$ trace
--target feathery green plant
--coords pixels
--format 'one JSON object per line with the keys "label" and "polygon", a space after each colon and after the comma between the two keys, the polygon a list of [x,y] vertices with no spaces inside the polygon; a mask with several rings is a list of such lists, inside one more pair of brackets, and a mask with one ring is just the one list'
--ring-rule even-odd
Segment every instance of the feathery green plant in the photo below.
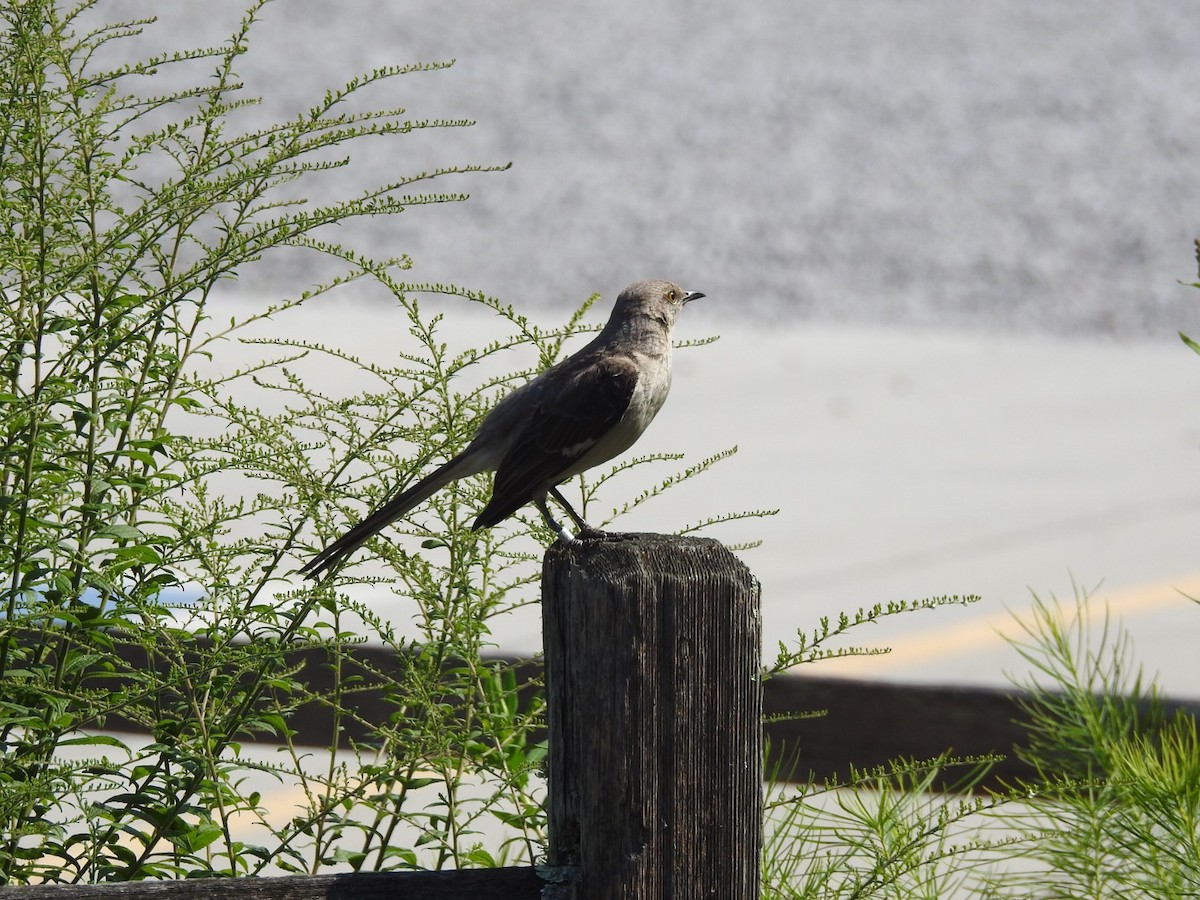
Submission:
{"label": "feathery green plant", "polygon": [[1026,860],[1035,864],[1003,878],[1004,896],[1040,897],[1185,898],[1200,895],[1200,753],[1195,718],[1182,712],[1167,716],[1156,685],[1146,682],[1127,633],[1105,611],[1098,625],[1093,619],[1087,595],[1080,592],[1071,606],[1035,599],[1031,620],[1021,623],[1024,634],[1011,642],[1034,669],[1024,707],[1031,740],[1019,752],[1039,773],[1037,790],[1005,816],[1006,822],[1035,836],[1026,847]]}
{"label": "feathery green plant", "polygon": [[[1091,614],[1089,597],[1080,592],[1073,606],[1034,599],[1032,616],[1019,624],[1022,634],[1010,641],[1033,672],[1021,686],[1028,741],[1016,750],[1036,774],[1030,781],[984,792],[977,785],[992,759],[943,757],[921,761],[896,761],[871,771],[853,772],[844,782],[769,785],[766,805],[763,897],[793,900],[948,898],[1127,898],[1177,900],[1200,893],[1200,751],[1195,718],[1182,712],[1167,716],[1162,700],[1135,663],[1128,634],[1105,614],[1098,625]],[[963,772],[956,797],[933,790],[939,774],[950,767]]]}
{"label": "feathery green plant", "polygon": [[[291,871],[489,865],[537,856],[541,843],[539,703],[519,704],[516,672],[485,656],[492,619],[528,602],[537,567],[529,531],[545,536],[533,517],[476,535],[468,529],[486,486],[471,480],[448,489],[318,587],[294,578],[299,563],[382,496],[461,443],[501,390],[558,357],[595,298],[584,302],[563,328],[544,332],[492,297],[453,286],[404,284],[405,257],[374,260],[330,239],[326,226],[465,199],[464,193],[424,188],[504,166],[449,166],[415,173],[318,205],[304,201],[362,140],[402,141],[419,130],[463,128],[467,120],[412,120],[402,108],[371,105],[380,90],[401,96],[406,75],[443,69],[448,63],[385,67],[351,80],[290,121],[243,127],[250,98],[235,72],[267,0],[253,2],[229,40],[216,46],[100,68],[96,64],[153,23],[98,23],[99,3],[0,0],[0,317],[0,682],[0,877],[9,883],[80,882]],[[385,297],[406,336],[387,365],[320,342],[279,336],[288,313],[351,287]],[[283,252],[315,254],[332,274],[300,295],[257,305],[228,286],[258,260]],[[498,336],[482,347],[450,347],[445,318],[472,306],[491,311]],[[325,751],[296,744],[294,717],[314,708],[327,713]],[[400,671],[377,671],[351,651],[367,637],[395,651]],[[382,695],[392,712],[385,722],[365,721],[356,702],[368,690]],[[405,616],[384,618],[366,592],[403,597]],[[343,396],[320,378],[339,366],[363,389]],[[307,673],[316,665],[333,670],[331,695],[314,695]],[[228,351],[235,344],[258,355],[231,372]],[[512,373],[507,351],[525,347],[532,362]],[[165,71],[186,87],[153,94]],[[486,822],[507,828],[500,842],[482,837]],[[274,741],[277,754],[252,752],[249,741]],[[148,742],[121,736],[122,726],[150,734]]]}

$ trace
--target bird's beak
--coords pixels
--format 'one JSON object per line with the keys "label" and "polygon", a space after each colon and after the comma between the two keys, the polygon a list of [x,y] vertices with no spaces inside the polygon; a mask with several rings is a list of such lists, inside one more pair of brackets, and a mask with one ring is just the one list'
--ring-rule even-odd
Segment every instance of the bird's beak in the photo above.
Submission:
{"label": "bird's beak", "polygon": [[685,293],[683,300],[684,304],[706,296],[703,292],[690,291]]}

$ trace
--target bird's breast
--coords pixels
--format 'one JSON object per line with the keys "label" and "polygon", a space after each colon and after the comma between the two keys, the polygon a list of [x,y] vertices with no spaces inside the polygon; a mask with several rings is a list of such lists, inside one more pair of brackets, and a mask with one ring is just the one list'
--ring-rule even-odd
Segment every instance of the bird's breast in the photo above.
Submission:
{"label": "bird's breast", "polygon": [[639,376],[628,405],[620,419],[605,433],[592,441],[572,447],[568,456],[578,455],[574,463],[555,479],[557,483],[610,460],[626,451],[638,440],[662,406],[670,387],[670,366],[656,366],[657,360],[650,360],[651,365],[646,365],[646,360],[639,360]]}

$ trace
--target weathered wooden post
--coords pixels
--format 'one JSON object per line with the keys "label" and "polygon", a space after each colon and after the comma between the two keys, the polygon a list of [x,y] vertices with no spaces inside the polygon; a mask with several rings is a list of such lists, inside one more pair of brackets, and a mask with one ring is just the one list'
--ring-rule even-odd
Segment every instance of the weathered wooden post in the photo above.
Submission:
{"label": "weathered wooden post", "polygon": [[578,866],[581,879],[572,895],[582,900],[688,900],[705,897],[735,900],[758,897],[761,838],[761,729],[759,588],[749,570],[723,546],[710,539],[640,534],[552,547],[545,556],[543,574],[544,641],[549,719],[549,831],[551,865]]}

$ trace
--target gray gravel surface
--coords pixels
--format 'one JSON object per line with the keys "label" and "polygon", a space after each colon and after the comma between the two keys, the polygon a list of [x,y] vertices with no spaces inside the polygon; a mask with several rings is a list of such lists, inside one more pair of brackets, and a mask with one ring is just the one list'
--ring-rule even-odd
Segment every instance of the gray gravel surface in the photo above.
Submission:
{"label": "gray gravel surface", "polygon": [[[1121,3],[1018,0],[976,5],[954,0],[756,0],[589,0],[574,3],[418,0],[279,0],[269,6],[241,71],[265,100],[255,116],[286,116],[359,70],[391,63],[456,58],[450,71],[406,77],[376,99],[404,104],[416,115],[476,119],[473,129],[428,133],[367,147],[357,160],[364,180],[383,180],[437,163],[513,162],[511,171],[449,180],[444,187],[471,192],[469,203],[411,210],[396,221],[344,228],[337,235],[379,253],[409,253],[417,279],[455,281],[530,306],[573,303],[594,290],[610,295],[637,276],[670,276],[758,317],[1135,338],[1200,328],[1200,294],[1177,283],[1195,279],[1192,243],[1200,229],[1200,20],[1187,0]],[[100,0],[101,15],[157,14],[146,44],[179,46],[219,39],[236,25],[241,0],[198,3]],[[242,284],[259,291],[316,276],[311,263],[291,260],[247,275]]]}

